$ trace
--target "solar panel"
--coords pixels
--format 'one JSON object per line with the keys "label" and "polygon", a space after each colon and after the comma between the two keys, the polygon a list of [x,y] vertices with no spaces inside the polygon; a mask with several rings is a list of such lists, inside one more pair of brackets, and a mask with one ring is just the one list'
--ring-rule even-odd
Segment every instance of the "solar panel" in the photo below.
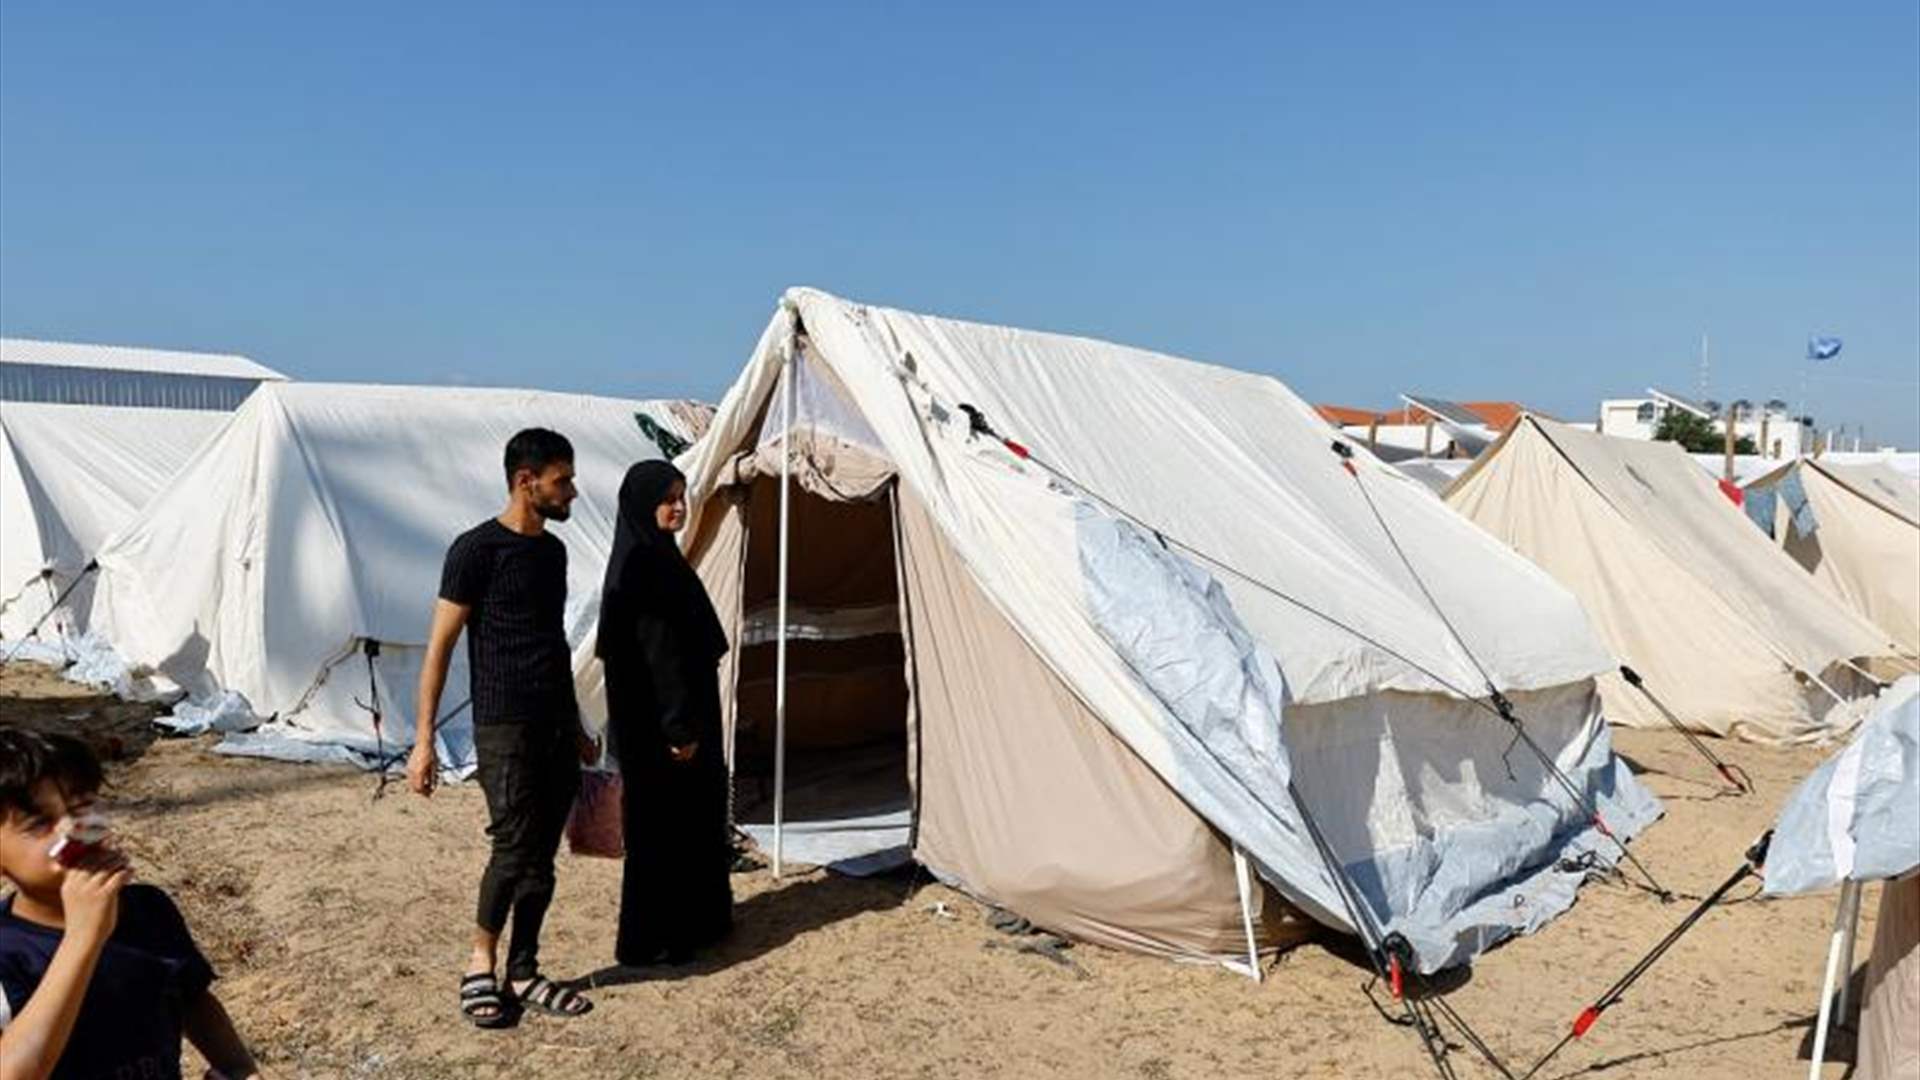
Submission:
{"label": "solar panel", "polygon": [[1438,419],[1449,424],[1473,427],[1484,427],[1485,423],[1479,416],[1459,403],[1432,397],[1401,394],[1401,398],[1405,402],[1428,413]]}

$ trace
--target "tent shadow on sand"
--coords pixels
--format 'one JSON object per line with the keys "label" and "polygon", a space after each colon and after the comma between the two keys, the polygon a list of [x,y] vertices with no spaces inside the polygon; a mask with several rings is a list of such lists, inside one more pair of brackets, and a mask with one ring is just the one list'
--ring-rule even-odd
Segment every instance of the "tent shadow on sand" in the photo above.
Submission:
{"label": "tent shadow on sand", "polygon": [[1688,786],[1688,790],[1680,792],[1661,791],[1657,793],[1659,798],[1665,801],[1711,802],[1726,798],[1740,797],[1740,793],[1732,791],[1723,783],[1716,782],[1708,776],[1699,776],[1658,768],[1643,762],[1616,748],[1615,755],[1637,778],[1660,777]]}
{"label": "tent shadow on sand", "polygon": [[91,691],[62,681],[57,670],[21,660],[0,668],[8,677],[0,694],[0,724],[50,734],[66,734],[84,741],[105,763],[128,764],[142,757],[162,733],[152,723],[152,717],[165,710],[149,704],[122,701],[109,692]]}
{"label": "tent shadow on sand", "polygon": [[613,964],[562,982],[573,990],[600,989],[711,974],[773,952],[805,934],[862,914],[896,908],[911,901],[923,879],[916,868],[902,873],[870,878],[847,877],[823,871],[755,894],[734,905],[734,931],[716,948],[685,964],[636,967]]}

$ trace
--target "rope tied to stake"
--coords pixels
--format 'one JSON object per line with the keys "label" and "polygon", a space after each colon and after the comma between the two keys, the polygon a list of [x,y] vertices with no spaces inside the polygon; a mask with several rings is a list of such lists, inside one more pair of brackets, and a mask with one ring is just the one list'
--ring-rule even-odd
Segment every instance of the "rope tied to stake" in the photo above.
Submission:
{"label": "rope tied to stake", "polygon": [[1584,1008],[1574,1019],[1567,1034],[1527,1071],[1521,1080],[1530,1080],[1569,1044],[1587,1034],[1606,1011],[1623,999],[1628,989],[1651,969],[1655,963],[1734,888],[1747,878],[1763,870],[1773,834],[1769,829],[1744,853],[1742,866],[1708,895],[1671,931],[1605,992]]}
{"label": "rope tied to stake", "polygon": [[1737,794],[1747,794],[1753,791],[1751,778],[1740,768],[1735,776],[1736,768],[1714,754],[1697,734],[1685,726],[1645,684],[1642,676],[1629,666],[1621,664],[1618,671],[1626,682],[1644,695],[1669,724],[1684,737],[1697,752],[1710,763]]}
{"label": "rope tied to stake", "polygon": [[371,722],[376,741],[376,759],[382,763],[373,799],[378,801],[383,795],[392,777],[386,765],[389,759],[384,747],[383,718],[375,661],[380,656],[380,644],[376,639],[368,638],[362,640],[362,652],[366,660],[369,701],[362,701],[357,695],[352,699],[356,705],[370,714]]}
{"label": "rope tied to stake", "polygon": [[[77,587],[88,577],[100,569],[97,560],[91,559],[62,591],[54,597],[48,608],[8,653],[3,662],[11,663],[17,656],[26,641],[36,637],[49,618],[55,615]],[[43,569],[37,580],[45,581],[51,593],[53,570],[49,567]]]}

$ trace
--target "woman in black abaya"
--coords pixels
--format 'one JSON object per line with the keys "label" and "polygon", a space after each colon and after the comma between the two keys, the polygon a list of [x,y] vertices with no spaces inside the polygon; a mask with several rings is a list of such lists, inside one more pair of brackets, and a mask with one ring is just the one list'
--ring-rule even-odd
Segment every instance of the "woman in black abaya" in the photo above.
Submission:
{"label": "woman in black abaya", "polygon": [[730,846],[727,831],[727,772],[722,756],[717,665],[729,645],[704,588],[674,539],[686,522],[685,478],[664,460],[634,464],[622,482],[615,539],[604,583],[597,652],[605,667],[610,748],[622,771],[625,856],[616,959],[627,965],[682,961],[724,935],[731,927]]}

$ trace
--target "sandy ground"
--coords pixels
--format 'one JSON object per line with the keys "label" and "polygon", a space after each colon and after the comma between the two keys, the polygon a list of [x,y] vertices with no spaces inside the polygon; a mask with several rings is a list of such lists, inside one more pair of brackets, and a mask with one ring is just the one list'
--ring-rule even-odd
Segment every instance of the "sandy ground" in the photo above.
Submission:
{"label": "sandy ground", "polygon": [[[618,864],[565,854],[543,957],[553,975],[596,980],[597,1011],[578,1021],[531,1017],[511,1032],[475,1032],[453,1014],[453,992],[484,854],[482,797],[471,785],[444,789],[428,802],[395,787],[376,800],[374,778],[358,772],[215,757],[200,740],[154,740],[141,707],[100,699],[24,664],[0,671],[0,721],[83,731],[113,755],[109,795],[118,828],[143,877],[172,891],[223,977],[216,987],[273,1076],[939,1077],[1237,1077],[1434,1075],[1413,1034],[1383,1022],[1366,1000],[1351,952],[1310,943],[1275,961],[1261,986],[1227,973],[1082,946],[1074,951],[1086,979],[1037,956],[985,948],[996,937],[973,902],[924,878],[853,881],[817,872],[775,883],[765,871],[735,877],[739,931],[713,960],[632,981],[608,978]],[[1783,1078],[1804,1074],[1834,894],[1745,903],[1716,910],[1545,1076]],[[1448,999],[1520,1073],[1560,1036],[1569,1021],[1689,910],[1602,882],[1545,932],[1487,954]],[[1715,799],[1704,765],[1670,733],[1618,731],[1618,743],[1670,811],[1634,848],[1670,888],[1703,895],[1730,874],[1793,786],[1824,754],[1714,743],[1756,779],[1757,796]],[[1452,1056],[1463,1077],[1497,1075],[1464,1048]],[[1878,895],[1868,894],[1859,962],[1863,967]]]}

